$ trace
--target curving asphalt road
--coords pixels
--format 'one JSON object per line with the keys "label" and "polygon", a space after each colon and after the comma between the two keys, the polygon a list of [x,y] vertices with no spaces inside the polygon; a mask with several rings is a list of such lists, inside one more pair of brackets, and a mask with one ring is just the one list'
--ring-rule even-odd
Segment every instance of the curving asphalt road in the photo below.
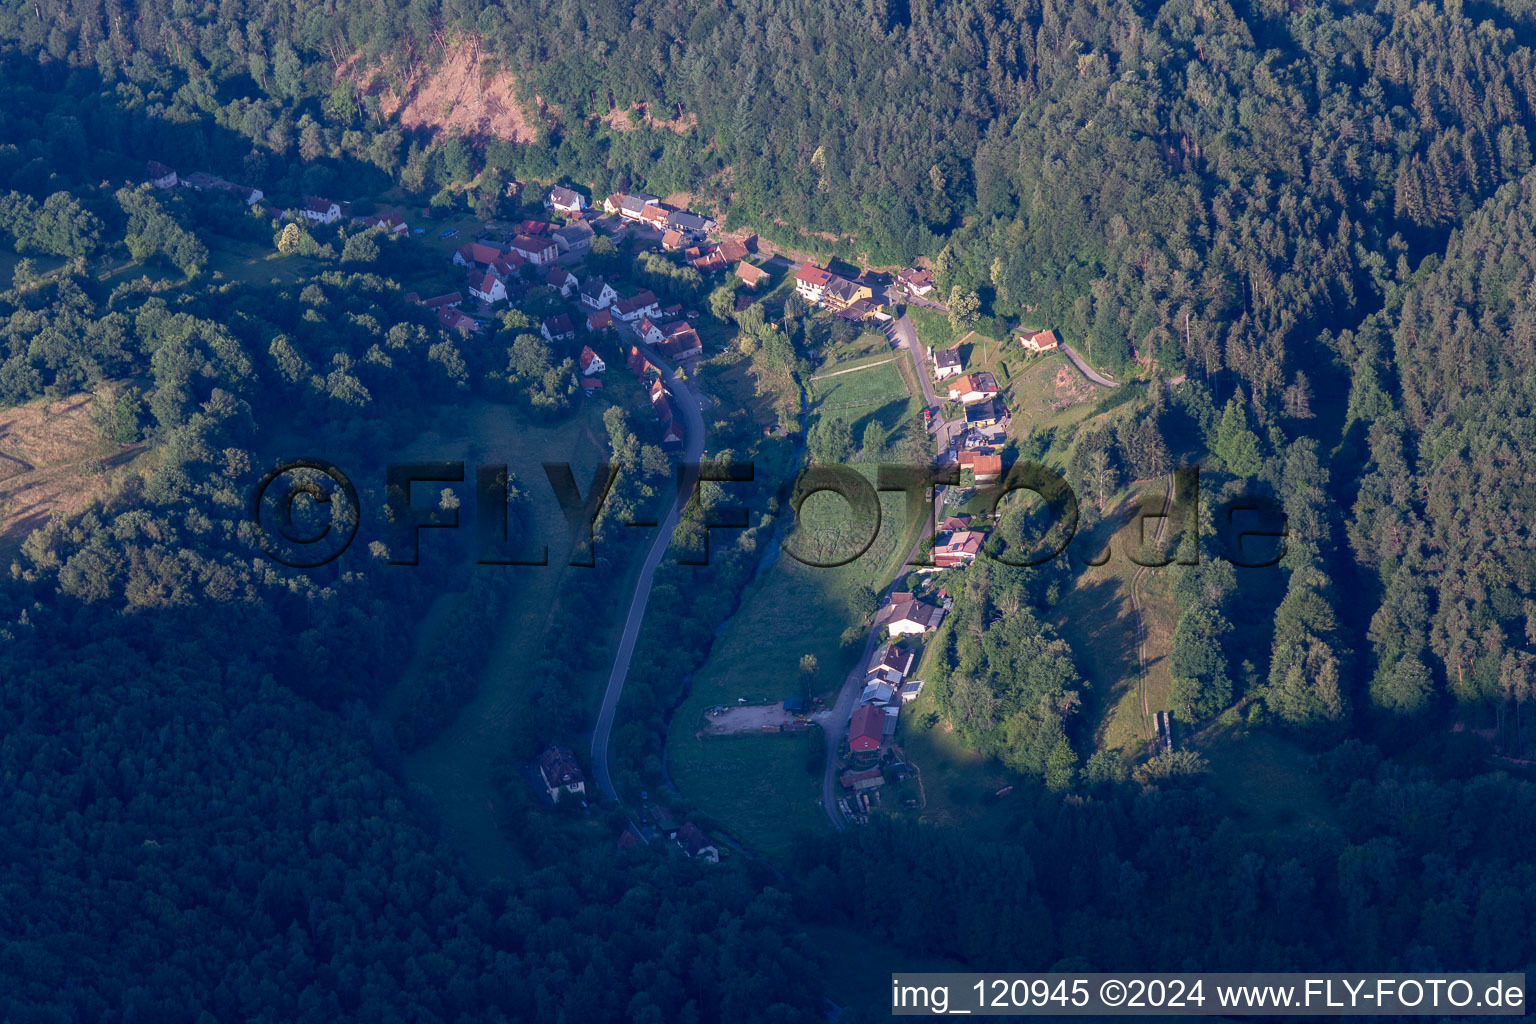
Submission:
{"label": "curving asphalt road", "polygon": [[1082,356],[1069,344],[1062,342],[1060,348],[1074,365],[1091,381],[1104,387],[1113,388],[1120,386],[1118,383],[1103,376],[1092,368]]}
{"label": "curving asphalt road", "polygon": [[[594,779],[606,799],[618,801],[618,797],[609,772],[608,749],[615,717],[652,587],[654,574],[668,547],[681,511],[693,489],[696,474],[690,474],[659,529],[639,574],[613,666],[600,708],[592,738],[591,757]],[[663,379],[676,398],[675,405],[685,421],[685,447],[681,461],[686,465],[696,465],[701,458],[704,442],[704,425],[696,394],[688,385],[678,380],[672,368],[652,353],[648,357],[659,369]]]}

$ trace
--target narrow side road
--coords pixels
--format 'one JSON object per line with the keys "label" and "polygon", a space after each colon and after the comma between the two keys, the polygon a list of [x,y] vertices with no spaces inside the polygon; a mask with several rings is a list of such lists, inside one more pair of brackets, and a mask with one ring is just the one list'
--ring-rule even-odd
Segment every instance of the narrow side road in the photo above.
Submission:
{"label": "narrow side road", "polygon": [[[1138,689],[1143,707],[1143,730],[1148,744],[1154,744],[1157,729],[1152,720],[1146,689],[1146,631],[1139,589],[1141,582],[1151,567],[1139,566],[1133,574],[1130,584],[1130,602],[1137,618],[1138,643],[1137,647],[1138,663]],[[1153,538],[1154,543],[1162,539],[1174,497],[1175,477],[1171,475],[1166,480],[1166,490]]]}
{"label": "narrow side road", "polygon": [[[839,830],[845,828],[847,823],[838,805],[838,752],[848,729],[850,718],[864,685],[864,670],[885,628],[877,624],[870,629],[858,661],[850,671],[841,689],[825,726],[826,756],[823,785],[823,806],[833,827]],[[902,573],[916,556],[932,522],[935,505],[928,507],[928,522],[918,534],[906,555],[896,577],[881,590],[878,596],[882,602],[893,590]]]}
{"label": "narrow side road", "polygon": [[1069,344],[1062,342],[1060,348],[1074,365],[1091,381],[1104,387],[1111,388],[1120,387],[1118,383],[1105,377],[1093,369],[1081,355]]}
{"label": "narrow side road", "polygon": [[[594,779],[606,799],[617,801],[618,797],[609,772],[608,749],[615,717],[652,587],[654,574],[668,547],[680,514],[696,482],[696,474],[689,474],[658,531],[639,573],[613,666],[599,711],[592,738],[591,757]],[[701,458],[704,444],[704,425],[697,396],[691,387],[678,379],[672,369],[652,353],[648,357],[660,370],[663,380],[674,395],[685,425],[685,449],[681,459],[685,465],[696,465]]]}

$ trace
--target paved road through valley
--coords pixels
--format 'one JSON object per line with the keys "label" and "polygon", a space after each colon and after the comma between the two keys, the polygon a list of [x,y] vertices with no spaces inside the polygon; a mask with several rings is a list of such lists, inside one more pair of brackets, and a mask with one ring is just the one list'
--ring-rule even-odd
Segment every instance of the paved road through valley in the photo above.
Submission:
{"label": "paved road through valley", "polygon": [[[623,691],[632,657],[652,587],[654,574],[668,547],[680,513],[696,481],[692,473],[684,482],[679,494],[662,523],[639,574],[619,645],[593,733],[591,756],[594,778],[604,797],[610,800],[618,799],[609,771],[608,750],[617,707]],[[685,430],[685,449],[682,458],[683,465],[696,465],[701,458],[704,442],[704,426],[697,396],[691,387],[678,380],[671,368],[653,354],[648,357],[659,368],[663,380],[674,395],[678,413],[683,417]]]}

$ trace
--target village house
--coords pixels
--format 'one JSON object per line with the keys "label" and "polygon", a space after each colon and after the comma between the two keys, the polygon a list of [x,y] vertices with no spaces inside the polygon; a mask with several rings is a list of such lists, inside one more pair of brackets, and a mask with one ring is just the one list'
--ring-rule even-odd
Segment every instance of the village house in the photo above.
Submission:
{"label": "village house", "polygon": [[982,485],[998,482],[1002,476],[1002,459],[1001,455],[968,450],[959,453],[957,461],[962,470],[969,469],[975,484]]}
{"label": "village house", "polygon": [[301,217],[315,223],[330,224],[340,219],[342,214],[340,206],[337,202],[320,197],[311,196],[306,198],[304,205],[298,212]]}
{"label": "village house", "polygon": [[437,318],[441,326],[447,329],[457,330],[463,333],[468,333],[478,330],[480,326],[479,322],[462,313],[456,307],[444,305],[437,310]]}
{"label": "village house", "polygon": [[557,247],[553,239],[519,234],[510,242],[510,249],[518,253],[531,264],[538,267],[557,259]]}
{"label": "village house", "polygon": [[663,235],[661,241],[662,248],[667,251],[675,251],[684,247],[687,241],[685,236],[679,229],[668,229]]}
{"label": "village house", "polygon": [[462,301],[461,292],[456,291],[421,300],[414,292],[406,295],[408,301],[418,302],[430,308],[437,309],[447,306],[452,307],[458,307]]}
{"label": "village house", "polygon": [[1047,329],[1038,331],[1030,330],[1020,330],[1019,339],[1023,348],[1027,351],[1038,353],[1056,350],[1060,346],[1060,341],[1054,330]]}
{"label": "village house", "polygon": [[501,277],[491,270],[471,272],[468,278],[468,290],[472,297],[486,304],[493,304],[507,299],[505,283]]}
{"label": "village house", "polygon": [[589,250],[594,236],[593,229],[583,221],[570,226],[554,230],[550,236],[556,243],[558,251],[562,254],[581,253]]}
{"label": "village house", "polygon": [[674,361],[694,358],[702,354],[702,341],[696,330],[685,322],[680,321],[666,325],[663,329],[664,336],[659,346],[664,354]]}
{"label": "village house", "polygon": [[724,259],[733,262],[745,259],[748,254],[748,248],[742,240],[732,237],[726,237],[719,242],[718,249]]}
{"label": "village house", "polygon": [[701,236],[707,233],[714,225],[714,221],[690,211],[682,210],[677,210],[669,213],[666,223],[667,227],[678,230],[689,235]]}
{"label": "village house", "polygon": [[891,594],[877,618],[877,623],[884,626],[891,638],[906,635],[919,635],[936,629],[945,614],[941,608],[918,599],[908,592],[898,592]]}
{"label": "village house", "polygon": [[647,205],[660,203],[659,197],[641,193],[616,193],[606,198],[602,207],[607,214],[620,216],[623,220],[636,221],[641,219],[641,213]]}
{"label": "village house", "polygon": [[906,704],[916,700],[920,694],[923,686],[924,681],[920,680],[911,680],[901,685],[900,694],[902,704]]}
{"label": "village house", "polygon": [[588,315],[586,323],[588,331],[595,332],[612,329],[613,321],[611,313],[606,309],[600,309]]}
{"label": "village house", "polygon": [[578,364],[584,377],[605,372],[606,367],[604,361],[588,346],[583,346],[578,358]]}
{"label": "village house", "polygon": [[583,376],[577,381],[585,394],[590,394],[595,391],[602,389],[603,385],[600,378],[593,376]]}
{"label": "village house", "polygon": [[561,314],[545,320],[541,323],[540,332],[545,339],[552,342],[571,339],[575,338],[575,329],[569,316],[565,314]]}
{"label": "village house", "polygon": [[936,380],[942,380],[961,373],[963,366],[958,347],[946,349],[930,349],[930,357],[934,366],[934,376]]}
{"label": "village house", "polygon": [[675,840],[690,858],[702,859],[710,863],[719,863],[718,849],[698,826],[692,822],[688,822],[678,829]]}
{"label": "village house", "polygon": [[673,450],[681,445],[683,438],[682,429],[676,418],[670,401],[671,395],[660,378],[652,381],[650,391],[653,413],[663,429],[661,447],[666,450]]}
{"label": "village house", "polygon": [[615,319],[628,323],[633,323],[643,317],[659,315],[659,305],[656,296],[650,290],[643,290],[630,298],[621,300],[613,305],[612,310]]}
{"label": "village house", "polygon": [[705,274],[717,272],[724,269],[728,264],[718,249],[714,249],[689,261],[691,266]]}
{"label": "village house", "polygon": [[735,275],[750,288],[755,288],[763,280],[769,276],[767,271],[748,262],[742,261],[736,267]]}
{"label": "village house", "polygon": [[647,226],[657,230],[664,230],[667,225],[667,221],[671,211],[658,203],[652,202],[641,209],[638,219]]}
{"label": "village house", "polygon": [[873,291],[868,285],[829,274],[830,279],[824,288],[823,301],[827,308],[835,312],[845,309],[862,300],[872,299]]}
{"label": "village house", "polygon": [[965,413],[965,423],[970,428],[985,428],[1005,423],[1008,413],[994,397],[966,406]]}
{"label": "village house", "polygon": [[914,653],[892,644],[885,644],[876,649],[866,669],[866,679],[896,684],[901,683],[909,672],[915,659]]}
{"label": "village house", "polygon": [[951,532],[943,543],[936,546],[932,551],[934,563],[937,567],[946,568],[958,567],[970,564],[979,554],[986,535],[982,533],[968,530]]}
{"label": "village house", "polygon": [[491,244],[478,241],[467,243],[456,250],[451,258],[451,262],[461,267],[472,267],[476,265],[490,266],[503,257],[503,250]]}
{"label": "village house", "polygon": [[149,182],[155,187],[161,189],[170,189],[176,187],[178,180],[177,172],[166,164],[153,160],[146,162],[146,172]]}
{"label": "village house", "polygon": [[865,754],[879,751],[882,745],[886,715],[880,707],[866,705],[856,708],[850,721],[848,742],[850,751],[856,754]]}
{"label": "village house", "polygon": [[861,706],[871,705],[883,708],[889,707],[898,700],[895,686],[887,682],[877,679],[868,680],[861,694],[860,701]]}
{"label": "village house", "polygon": [[504,253],[489,262],[489,267],[505,278],[511,278],[517,275],[519,271],[527,262],[520,253],[514,251]]}
{"label": "village house", "polygon": [[979,371],[961,376],[949,385],[948,396],[951,400],[958,400],[965,404],[969,404],[989,399],[997,395],[998,389],[994,376],[990,372]]}
{"label": "village house", "polygon": [[856,793],[883,786],[885,782],[882,770],[877,767],[856,771],[845,771],[840,777],[840,783],[843,788],[851,790]]}
{"label": "village house", "polygon": [[642,379],[648,375],[655,374],[659,375],[659,372],[646,355],[637,345],[631,345],[626,355],[626,366],[636,377]]}
{"label": "village house", "polygon": [[932,273],[925,269],[908,268],[903,270],[897,275],[896,282],[899,287],[914,297],[923,297],[930,293],[934,288]]}
{"label": "village house", "polygon": [[580,286],[580,293],[581,301],[587,305],[596,309],[605,310],[619,299],[615,289],[601,276],[593,276],[583,281]]}
{"label": "village house", "polygon": [[550,269],[545,279],[546,284],[558,290],[564,298],[569,299],[578,289],[578,279],[564,267],[556,266]]}
{"label": "village house", "polygon": [[382,228],[386,234],[399,234],[408,232],[408,227],[402,216],[396,212],[364,218],[362,222],[366,228]]}
{"label": "village house", "polygon": [[939,533],[947,533],[968,529],[973,518],[967,514],[959,514],[946,517],[938,526]]}
{"label": "village house", "polygon": [[562,795],[584,795],[584,777],[572,751],[564,746],[550,745],[536,760],[547,794],[552,802],[558,803]]}
{"label": "village house", "polygon": [[556,226],[554,223],[538,220],[528,219],[520,222],[517,228],[517,233],[537,238],[548,236],[552,236]]}
{"label": "village house", "polygon": [[556,185],[548,192],[545,202],[546,206],[569,215],[577,215],[587,208],[587,201],[585,196],[575,190]]}
{"label": "village house", "polygon": [[[195,172],[180,179],[180,184],[196,191],[225,191],[240,197],[248,206],[252,206],[264,197],[264,193],[259,189],[236,184],[205,172]],[[333,220],[341,216],[341,204],[337,203],[337,215]]]}
{"label": "village house", "polygon": [[[856,323],[872,317],[884,316],[878,313],[876,304],[872,298],[862,297],[836,311],[836,316],[841,319]],[[883,319],[890,319],[887,315]]]}
{"label": "village house", "polygon": [[829,284],[835,279],[830,272],[807,261],[798,268],[795,275],[795,291],[813,305],[819,305]]}
{"label": "village house", "polygon": [[664,336],[660,325],[648,315],[641,317],[636,326],[637,335],[649,344],[658,344]]}

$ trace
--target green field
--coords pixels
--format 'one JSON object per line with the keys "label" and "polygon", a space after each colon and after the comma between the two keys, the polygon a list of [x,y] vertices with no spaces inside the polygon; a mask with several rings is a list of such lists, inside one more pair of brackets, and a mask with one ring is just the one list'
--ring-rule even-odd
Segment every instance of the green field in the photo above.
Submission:
{"label": "green field", "polygon": [[906,400],[909,393],[893,355],[881,355],[867,358],[848,363],[839,363],[811,380],[811,396],[821,411],[838,412]]}
{"label": "green field", "polygon": [[[491,570],[505,575],[509,584],[499,630],[484,639],[490,649],[476,696],[432,743],[406,757],[405,778],[428,794],[440,813],[445,832],[464,853],[470,864],[487,876],[508,871],[513,853],[496,823],[492,766],[508,750],[509,724],[525,718],[532,695],[522,668],[538,659],[546,622],[554,610],[564,573],[585,571],[566,567],[566,520],[543,481],[540,461],[570,461],[578,481],[586,481],[605,450],[598,439],[605,439],[601,402],[585,402],[573,420],[551,426],[526,421],[508,406],[479,402],[451,411],[398,455],[400,459],[461,459],[471,463],[504,463],[530,494],[534,530],[549,543],[549,566],[496,566]],[[457,592],[441,596],[419,631],[416,656],[402,683],[381,708],[380,716],[387,719],[444,617],[452,613]],[[448,548],[446,539],[422,534],[422,559]],[[593,630],[593,641],[611,651],[618,637],[613,631]],[[589,694],[595,694],[607,671],[593,671]]]}
{"label": "green field", "polygon": [[[810,746],[806,733],[723,735],[702,740],[682,735],[675,726],[668,747],[668,770],[687,800],[719,823],[748,847],[772,855],[784,853],[796,833],[824,829],[829,823],[820,803],[823,761],[817,759],[814,773],[808,768]],[[809,732],[819,737],[819,729]]]}
{"label": "green field", "polygon": [[[842,646],[842,632],[858,622],[848,609],[848,597],[862,585],[878,591],[894,576],[914,536],[904,519],[901,493],[881,493],[881,527],[866,554],[839,568],[813,568],[781,553],[745,594],[740,608],[724,627],[705,665],[694,675],[688,699],[675,711],[668,739],[668,767],[684,797],[750,847],[770,852],[783,849],[798,830],[826,823],[820,808],[821,774],[807,772],[803,734],[696,737],[705,710],[718,704],[733,704],[741,696],[753,703],[776,702],[807,691],[830,699],[840,687],[861,648]],[[828,494],[808,499],[802,509],[801,536],[790,541],[798,545],[814,534],[823,546],[854,532],[840,500]],[[809,680],[800,674],[800,659],[805,653],[815,656],[819,668]]]}

